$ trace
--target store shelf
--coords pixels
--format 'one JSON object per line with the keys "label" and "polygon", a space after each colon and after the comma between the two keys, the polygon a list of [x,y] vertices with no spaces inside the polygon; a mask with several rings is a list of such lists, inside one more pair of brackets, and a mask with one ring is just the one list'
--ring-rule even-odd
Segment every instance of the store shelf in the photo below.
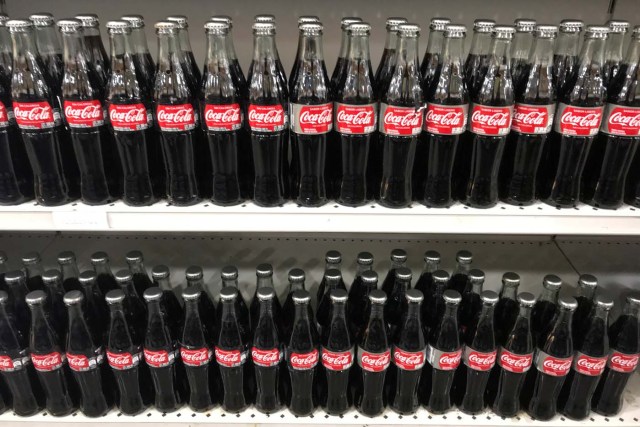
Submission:
{"label": "store shelf", "polygon": [[614,211],[598,209],[584,205],[571,209],[559,209],[539,203],[532,206],[522,207],[500,204],[490,209],[473,209],[459,204],[446,209],[433,209],[417,204],[405,209],[390,209],[374,204],[356,208],[350,208],[331,203],[319,208],[303,208],[291,202],[276,208],[261,208],[249,202],[231,207],[220,207],[206,202],[190,207],[175,207],[163,202],[147,207],[129,207],[120,201],[106,206],[88,206],[78,203],[52,208],[44,207],[31,203],[18,206],[0,208],[0,223],[5,230],[134,231],[175,231],[182,232],[201,231],[224,232],[293,232],[378,233],[472,234],[583,235],[640,235],[640,210],[627,206]]}

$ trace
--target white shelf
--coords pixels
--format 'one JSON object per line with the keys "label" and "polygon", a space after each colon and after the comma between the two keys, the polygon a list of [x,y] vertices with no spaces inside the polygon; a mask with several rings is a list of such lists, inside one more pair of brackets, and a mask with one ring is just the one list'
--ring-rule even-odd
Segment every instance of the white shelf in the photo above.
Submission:
{"label": "white shelf", "polygon": [[230,207],[221,207],[205,202],[189,207],[177,207],[161,202],[149,207],[129,207],[120,201],[106,206],[88,206],[78,203],[52,208],[29,203],[17,206],[0,208],[0,227],[5,230],[112,231],[174,231],[183,232],[200,231],[223,232],[298,232],[450,234],[557,235],[640,235],[640,210],[627,206],[614,211],[598,209],[584,205],[571,209],[559,209],[540,203],[525,208],[502,204],[490,209],[473,209],[459,204],[447,209],[431,209],[415,203],[410,208],[395,210],[372,204],[356,208],[350,208],[331,203],[319,208],[303,208],[291,202],[276,208],[261,208],[250,202]]}

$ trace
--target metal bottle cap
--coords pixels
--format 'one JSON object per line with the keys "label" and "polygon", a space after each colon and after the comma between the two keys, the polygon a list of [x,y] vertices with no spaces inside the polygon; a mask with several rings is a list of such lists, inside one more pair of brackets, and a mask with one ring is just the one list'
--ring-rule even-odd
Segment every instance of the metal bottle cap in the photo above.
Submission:
{"label": "metal bottle cap", "polygon": [[518,32],[530,33],[534,31],[535,28],[537,23],[535,20],[531,19],[516,19],[514,22],[517,33]]}
{"label": "metal bottle cap", "polygon": [[359,252],[357,256],[357,263],[361,265],[372,265],[374,261],[374,255],[369,252]]}
{"label": "metal bottle cap", "polygon": [[175,22],[167,21],[159,21],[154,24],[154,28],[155,28],[157,34],[176,34],[179,27],[178,26]]}
{"label": "metal bottle cap", "polygon": [[238,294],[238,289],[234,286],[226,286],[221,289],[220,294],[220,299],[223,301],[228,301],[232,300],[236,298]]}
{"label": "metal bottle cap", "polygon": [[329,295],[332,302],[338,303],[342,302],[346,302],[348,298],[348,294],[345,290],[341,289],[333,289],[335,290],[331,290]]}
{"label": "metal bottle cap", "polygon": [[275,298],[276,294],[274,289],[269,287],[262,287],[264,288],[259,288],[257,291],[257,297],[259,301],[263,301],[272,300]]}
{"label": "metal bottle cap", "polygon": [[224,22],[228,24],[230,29],[233,27],[233,21],[231,17],[227,15],[214,15],[210,17],[209,21],[216,22]]}
{"label": "metal bottle cap", "polygon": [[518,294],[517,298],[520,305],[524,307],[533,307],[535,304],[536,300],[535,296],[531,293],[527,292],[522,292]]}
{"label": "metal bottle cap", "polygon": [[294,268],[289,271],[288,276],[288,280],[291,282],[304,282],[305,280],[305,273],[302,269],[296,268]]}
{"label": "metal bottle cap", "polygon": [[63,301],[66,306],[70,306],[76,304],[82,303],[84,299],[84,295],[80,291],[76,290],[66,292],[63,298]]}
{"label": "metal bottle cap", "polygon": [[514,272],[507,272],[503,274],[502,278],[502,282],[505,286],[510,287],[515,287],[519,285],[520,281],[520,276]]}
{"label": "metal bottle cap", "polygon": [[368,296],[369,300],[372,303],[379,304],[383,304],[387,301],[387,296],[385,292],[381,290],[377,289],[375,289],[370,292]]}
{"label": "metal bottle cap", "polygon": [[369,284],[373,283],[377,284],[378,280],[378,275],[375,271],[371,270],[363,272],[362,272],[361,276],[360,276],[363,282]]}
{"label": "metal bottle cap", "polygon": [[462,25],[454,24],[455,25],[450,24],[448,26],[447,24],[445,31],[444,36],[448,38],[464,38],[466,35],[467,30],[466,26]]}
{"label": "metal bottle cap", "polygon": [[348,30],[347,30],[349,34],[356,35],[369,35],[371,30],[371,26],[369,23],[363,22],[359,22],[357,23],[353,23],[349,25]]}
{"label": "metal bottle cap", "polygon": [[559,31],[567,33],[576,33],[582,31],[583,25],[584,27],[584,22],[580,20],[570,19],[562,20],[559,26]]}
{"label": "metal bottle cap", "polygon": [[271,14],[259,14],[261,15],[256,15],[254,18],[254,22],[257,23],[275,23],[275,16]]}
{"label": "metal bottle cap", "polygon": [[473,28],[474,32],[481,33],[490,33],[493,29],[496,24],[497,23],[493,20],[489,19],[477,19],[474,21]]}
{"label": "metal bottle cap", "polygon": [[425,252],[424,257],[424,261],[439,262],[440,262],[441,258],[440,253],[436,251],[432,250],[430,250]]}
{"label": "metal bottle cap", "polygon": [[324,276],[327,280],[336,281],[340,280],[342,276],[341,272],[337,269],[331,268],[332,269],[327,269],[324,274]]}
{"label": "metal bottle cap", "polygon": [[34,24],[32,25],[39,27],[50,26],[54,24],[54,19],[52,13],[39,13],[33,14],[29,16],[29,20]]}
{"label": "metal bottle cap", "polygon": [[58,263],[62,265],[69,264],[75,262],[76,258],[74,253],[71,251],[63,251],[58,255],[57,259]]}
{"label": "metal bottle cap", "polygon": [[399,263],[403,263],[407,261],[407,253],[405,250],[401,249],[393,249],[390,256],[392,262]]}
{"label": "metal bottle cap", "polygon": [[160,300],[161,299],[163,295],[163,291],[158,287],[154,286],[155,287],[150,287],[146,289],[143,293],[143,296],[144,300],[148,302]]}
{"label": "metal bottle cap", "polygon": [[475,282],[484,282],[485,278],[485,273],[481,270],[477,269],[473,269],[469,271],[469,277],[470,281]]}
{"label": "metal bottle cap", "polygon": [[515,33],[515,28],[512,26],[496,25],[493,29],[492,33],[492,37],[498,39],[511,40],[513,37]]}
{"label": "metal bottle cap", "polygon": [[132,263],[139,262],[143,262],[143,255],[141,251],[137,250],[133,250],[128,252],[125,256],[126,262],[130,264]]}
{"label": "metal bottle cap", "polygon": [[336,250],[329,250],[325,255],[325,262],[331,264],[337,264],[342,262],[342,257],[340,252]]}
{"label": "metal bottle cap", "polygon": [[554,25],[538,25],[535,30],[534,35],[535,37],[540,38],[555,38],[557,35],[558,31],[558,27]]}
{"label": "metal bottle cap", "polygon": [[577,303],[576,298],[563,296],[558,298],[558,304],[561,309],[569,310],[570,311],[574,311],[577,307]]}
{"label": "metal bottle cap", "polygon": [[499,298],[498,294],[495,292],[490,290],[486,290],[481,293],[480,297],[482,301],[483,304],[488,305],[494,305],[498,302]]}
{"label": "metal bottle cap", "polygon": [[386,19],[386,30],[389,31],[397,31],[397,26],[404,23],[406,23],[409,21],[405,18],[401,17],[390,17]]}
{"label": "metal bottle cap", "polygon": [[99,19],[97,15],[88,13],[86,14],[80,14],[75,16],[74,18],[80,20],[82,24],[83,27],[92,28],[98,28],[99,26]]}
{"label": "metal bottle cap", "polygon": [[431,274],[435,283],[439,283],[448,282],[450,278],[449,274],[447,271],[441,270],[437,270]]}
{"label": "metal bottle cap", "polygon": [[26,276],[24,272],[21,270],[13,270],[5,273],[5,275],[4,279],[7,284],[7,285],[11,286],[18,283],[23,281],[26,280]]}
{"label": "metal bottle cap", "polygon": [[209,21],[204,24],[204,29],[205,29],[207,33],[216,34],[221,34],[226,33],[230,29],[230,25],[228,23],[221,21]]}
{"label": "metal bottle cap", "polygon": [[410,289],[406,291],[405,296],[408,302],[411,303],[419,303],[423,302],[424,298],[424,296],[422,292],[418,290],[414,289]]}
{"label": "metal bottle cap", "polygon": [[302,304],[309,303],[310,299],[310,294],[305,290],[298,290],[293,292],[292,297],[294,304]]}
{"label": "metal bottle cap", "polygon": [[169,277],[170,277],[170,270],[168,266],[164,265],[157,265],[153,267],[151,272],[152,278],[157,280],[160,279],[165,279]]}
{"label": "metal bottle cap", "polygon": [[597,287],[598,283],[597,278],[594,276],[590,274],[581,274],[578,282],[581,287],[593,288]]}
{"label": "metal bottle cap", "polygon": [[115,273],[115,278],[118,283],[123,283],[131,281],[133,279],[133,275],[130,270],[126,269],[121,269]]}
{"label": "metal bottle cap", "polygon": [[185,270],[185,275],[188,280],[199,280],[203,278],[203,269],[199,266],[190,266]]}
{"label": "metal bottle cap", "polygon": [[543,286],[548,289],[553,290],[559,290],[562,285],[562,281],[558,276],[551,274],[544,276],[543,282]]}
{"label": "metal bottle cap", "polygon": [[410,269],[405,267],[400,267],[395,270],[395,278],[401,280],[411,280],[412,278],[412,273]]}
{"label": "metal bottle cap", "polygon": [[585,38],[596,39],[606,39],[610,31],[610,28],[606,26],[592,25],[586,26]]}
{"label": "metal bottle cap", "polygon": [[118,21],[109,21],[106,23],[106,27],[109,33],[116,34],[127,34],[131,32],[132,26],[129,22],[122,20]]}
{"label": "metal bottle cap", "polygon": [[109,262],[109,258],[107,253],[105,252],[100,251],[92,254],[90,259],[92,264],[92,265],[96,265],[105,264]]}
{"label": "metal bottle cap", "polygon": [[30,31],[34,26],[33,22],[26,20],[12,19],[8,21],[7,20],[6,25],[11,33],[20,33]]}
{"label": "metal bottle cap", "polygon": [[466,250],[462,250],[457,252],[456,257],[457,262],[461,264],[469,264],[471,263],[473,258],[471,252]]}
{"label": "metal bottle cap", "polygon": [[42,281],[46,284],[56,283],[62,281],[62,275],[60,271],[56,269],[52,269],[45,271],[42,276]]}
{"label": "metal bottle cap", "polygon": [[265,278],[267,277],[271,277],[273,274],[273,268],[271,264],[263,263],[258,265],[256,269],[256,273],[257,277]]}
{"label": "metal bottle cap", "polygon": [[41,260],[40,256],[38,252],[29,252],[22,257],[22,262],[25,266],[39,263]]}
{"label": "metal bottle cap", "polygon": [[414,24],[404,23],[406,24],[402,24],[398,25],[398,32],[401,36],[406,37],[416,38],[419,37],[421,29],[419,25],[415,24]]}
{"label": "metal bottle cap", "polygon": [[613,299],[609,296],[604,294],[600,294],[595,296],[593,300],[594,306],[608,311],[612,309],[614,304],[614,303]]}
{"label": "metal bottle cap", "polygon": [[623,34],[627,32],[628,31],[630,27],[630,23],[628,21],[622,20],[611,20],[606,23],[609,27],[611,33]]}
{"label": "metal bottle cap", "polygon": [[460,293],[454,290],[449,289],[444,291],[443,296],[445,303],[452,304],[459,304],[461,301],[461,297]]}
{"label": "metal bottle cap", "polygon": [[105,297],[107,304],[112,304],[121,303],[125,300],[125,295],[123,291],[119,289],[108,291]]}
{"label": "metal bottle cap", "polygon": [[[343,31],[347,29],[351,24],[362,22],[362,19],[358,17],[343,17],[341,20],[341,28]],[[319,19],[318,21],[315,22],[319,22]],[[300,21],[299,24],[301,24]]]}
{"label": "metal bottle cap", "polygon": [[10,18],[6,14],[2,13],[0,13],[0,26],[5,26],[7,21],[9,21]]}
{"label": "metal bottle cap", "polygon": [[30,306],[36,305],[40,305],[45,303],[47,299],[47,296],[45,292],[41,290],[37,290],[28,293],[25,298],[26,303]]}
{"label": "metal bottle cap", "polygon": [[238,271],[236,267],[234,266],[229,265],[224,267],[223,267],[221,271],[221,278],[224,280],[236,280],[238,277]]}
{"label": "metal bottle cap", "polygon": [[300,16],[297,21],[298,25],[304,24],[305,23],[309,23],[320,22],[320,21],[319,17],[310,15],[306,15],[304,16]]}
{"label": "metal bottle cap", "polygon": [[79,31],[83,26],[82,22],[78,19],[62,19],[57,22],[58,29],[63,33],[71,33]]}
{"label": "metal bottle cap", "polygon": [[187,286],[182,292],[182,297],[184,301],[191,301],[199,299],[200,295],[201,295],[202,291],[199,286]]}
{"label": "metal bottle cap", "polygon": [[178,26],[179,29],[187,29],[188,27],[188,19],[186,16],[182,15],[173,15],[167,17],[166,20],[171,22],[175,22]]}
{"label": "metal bottle cap", "polygon": [[121,20],[127,22],[131,25],[132,28],[144,28],[145,24],[144,23],[144,19],[142,15],[138,15],[132,14],[134,15],[125,15],[121,17]]}
{"label": "metal bottle cap", "polygon": [[97,278],[97,273],[92,270],[88,270],[81,273],[80,272],[78,279],[81,285],[86,285],[95,283],[95,282]]}
{"label": "metal bottle cap", "polygon": [[430,24],[430,30],[435,31],[445,31],[446,28],[448,24],[452,21],[448,18],[444,17],[435,17],[431,19]]}

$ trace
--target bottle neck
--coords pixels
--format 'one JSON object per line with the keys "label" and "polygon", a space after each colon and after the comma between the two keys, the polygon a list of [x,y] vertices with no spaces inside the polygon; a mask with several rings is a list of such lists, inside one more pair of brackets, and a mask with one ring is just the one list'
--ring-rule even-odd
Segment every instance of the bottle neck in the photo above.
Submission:
{"label": "bottle neck", "polygon": [[509,68],[509,54],[510,40],[494,38],[491,43],[490,54],[491,60],[495,66]]}
{"label": "bottle neck", "polygon": [[184,28],[178,31],[178,38],[181,50],[184,52],[188,52],[188,53],[192,52],[190,41],[188,29]]}
{"label": "bottle neck", "polygon": [[229,69],[229,63],[231,62],[231,58],[229,54],[228,38],[228,34],[207,34],[206,64],[206,65],[211,73],[211,67]]}
{"label": "bottle neck", "polygon": [[228,46],[229,50],[228,51],[229,57],[232,61],[236,61],[237,57],[234,45],[232,34],[232,30],[230,29],[228,33],[227,42],[228,40]]}
{"label": "bottle neck", "polygon": [[328,279],[326,284],[327,288],[327,292],[331,291],[332,290],[338,289],[340,284],[340,280],[335,278],[330,278],[332,279]]}
{"label": "bottle neck", "polygon": [[458,307],[460,306],[457,304],[445,304],[445,309],[443,319],[457,319]]}
{"label": "bottle neck", "polygon": [[623,310],[623,314],[629,316],[634,317],[639,320],[640,320],[640,305],[636,304],[634,304],[626,303]]}
{"label": "bottle neck", "polygon": [[448,283],[444,281],[443,282],[437,281],[434,284],[434,295],[438,297],[441,297],[444,293],[448,286]]}
{"label": "bottle neck", "polygon": [[558,294],[558,290],[555,290],[544,288],[540,296],[539,301],[546,301],[551,302],[555,304],[556,303]]}
{"label": "bottle neck", "polygon": [[577,56],[579,47],[580,36],[580,32],[570,33],[560,32],[558,36],[557,41],[555,45],[555,49],[554,54],[560,56]]}
{"label": "bottle neck", "polygon": [[17,33],[12,34],[13,48],[13,52],[14,60],[19,58],[30,57],[34,57],[38,55],[38,49],[35,44],[33,32],[30,31]]}
{"label": "bottle neck", "polygon": [[237,278],[235,279],[223,279],[222,282],[222,287],[232,286],[238,288],[238,280]]}
{"label": "bottle neck", "polygon": [[257,289],[264,288],[273,288],[273,280],[272,276],[268,276],[270,277],[258,277],[257,280]]}
{"label": "bottle neck", "polygon": [[304,281],[290,281],[289,284],[289,293],[292,293],[298,290],[305,290],[305,285]]}
{"label": "bottle neck", "polygon": [[235,318],[236,316],[235,305],[236,299],[231,299],[233,300],[224,300],[222,304],[222,314],[223,318],[228,319],[231,317]]}
{"label": "bottle neck", "polygon": [[65,280],[69,278],[78,278],[79,274],[79,272],[77,266],[75,262],[71,263],[62,265],[62,275]]}
{"label": "bottle neck", "polygon": [[12,53],[11,48],[11,37],[7,27],[5,25],[4,27],[0,27],[0,52],[11,54]]}
{"label": "bottle neck", "polygon": [[406,315],[407,319],[420,319],[421,315],[421,303],[415,302],[409,302],[408,305]]}
{"label": "bottle neck", "polygon": [[87,54],[87,47],[83,35],[79,32],[72,33],[63,33],[62,37],[63,43],[63,58],[66,71],[73,71],[78,68],[86,69],[89,62]]}
{"label": "bottle neck", "polygon": [[609,309],[605,309],[601,307],[595,306],[592,310],[592,314],[590,317],[593,319],[599,319],[605,322],[606,326],[608,321],[610,311]]}
{"label": "bottle neck", "polygon": [[470,49],[469,54],[478,55],[485,55],[490,52],[491,40],[491,33],[486,33],[474,32]]}
{"label": "bottle neck", "polygon": [[461,274],[468,275],[471,265],[470,263],[464,263],[458,262],[455,269],[454,274]]}
{"label": "bottle neck", "polygon": [[606,41],[605,54],[605,61],[620,61],[623,57],[624,33],[610,33]]}
{"label": "bottle neck", "polygon": [[[187,279],[187,286],[190,287],[200,287],[200,289],[204,289],[204,282],[203,278],[198,278],[200,279]],[[223,281],[223,287],[228,285],[226,285]]]}
{"label": "bottle neck", "polygon": [[148,317],[148,321],[151,322],[153,317],[157,317],[158,316],[162,317],[164,315],[163,314],[159,300],[155,300],[153,301],[148,301],[147,303]]}
{"label": "bottle neck", "polygon": [[367,271],[371,271],[373,266],[370,264],[364,265],[366,264],[357,264],[357,269],[356,276],[361,276],[362,274],[363,273]]}
{"label": "bottle neck", "polygon": [[134,274],[143,274],[147,275],[146,270],[142,261],[134,261],[136,262],[129,263],[129,270]]}
{"label": "bottle neck", "polygon": [[578,69],[591,68],[595,66],[602,66],[604,62],[604,50],[605,40],[599,39],[588,38],[584,41],[580,56],[579,65]]}
{"label": "bottle neck", "polygon": [[408,71],[419,69],[418,48],[418,37],[407,37],[399,36],[397,45],[396,58],[396,70],[400,70],[404,69]]}
{"label": "bottle neck", "polygon": [[386,50],[390,50],[394,51],[396,49],[397,41],[397,31],[387,31],[384,49]]}
{"label": "bottle neck", "polygon": [[346,57],[352,60],[357,61],[370,61],[369,40],[369,35],[352,35],[349,40],[348,44],[348,48],[346,53]]}
{"label": "bottle neck", "polygon": [[128,281],[124,282],[120,282],[118,283],[120,288],[128,297],[141,298],[141,296],[137,295],[133,283],[133,281]]}
{"label": "bottle neck", "polygon": [[254,39],[254,47],[253,60],[256,62],[263,62],[269,60],[278,60],[278,54],[275,39],[275,35],[256,35]]}
{"label": "bottle neck", "polygon": [[[34,335],[41,339],[45,337],[50,339],[53,332],[49,323],[48,318],[46,314],[44,309],[44,305],[40,304],[29,306],[31,315],[31,327],[33,331],[38,331],[32,335]],[[44,328],[48,334],[44,335],[42,333]]]}
{"label": "bottle neck", "polygon": [[179,64],[180,53],[178,49],[178,42],[175,34],[158,34],[158,47],[157,66],[159,71],[165,72],[171,70],[176,72],[182,67],[174,67],[174,64]]}
{"label": "bottle neck", "polygon": [[124,313],[124,308],[122,303],[116,303],[112,304],[109,304],[110,322],[112,324],[117,321],[126,324],[126,317]]}
{"label": "bottle neck", "polygon": [[518,316],[516,323],[519,322],[525,321],[529,324],[531,323],[530,322],[532,307],[526,306],[520,306]]}
{"label": "bottle neck", "polygon": [[373,321],[374,320],[383,320],[384,318],[384,304],[374,303],[370,305],[370,315],[369,322]]}
{"label": "bottle neck", "polygon": [[472,281],[471,284],[471,293],[478,295],[479,295],[482,293],[483,287],[483,281]]}
{"label": "bottle neck", "polygon": [[94,271],[95,271],[97,275],[104,275],[113,276],[109,263],[100,263],[102,264],[98,264],[94,265]]}
{"label": "bottle neck", "polygon": [[594,296],[596,291],[596,287],[594,286],[587,286],[579,285],[578,295],[585,298],[589,300],[592,300]]}
{"label": "bottle neck", "polygon": [[553,64],[553,55],[554,39],[548,38],[534,38],[533,44],[533,48],[531,50],[531,54],[529,57],[529,63],[543,67],[552,66]]}
{"label": "bottle neck", "polygon": [[313,35],[303,34],[302,38],[302,42],[299,47],[298,56],[302,61],[308,62],[323,61],[322,35]]}
{"label": "bottle neck", "polygon": [[35,34],[36,32],[36,36],[38,51],[43,55],[60,55],[62,52],[58,38],[56,32],[55,28],[52,24],[51,26],[41,27],[36,27]]}
{"label": "bottle neck", "polygon": [[516,32],[513,39],[511,43],[511,58],[515,60],[525,60],[529,58],[530,48],[532,46],[533,38],[533,34],[530,32]]}
{"label": "bottle neck", "polygon": [[429,35],[426,53],[436,54],[441,53],[443,45],[444,39],[444,32],[439,30],[432,30]]}
{"label": "bottle neck", "polygon": [[273,300],[264,300],[260,302],[259,318],[266,317],[273,317]]}
{"label": "bottle neck", "polygon": [[444,37],[442,51],[443,64],[451,64],[451,66],[456,65],[460,69],[462,68],[463,60],[464,42],[464,38],[454,38]]}
{"label": "bottle neck", "polygon": [[156,283],[159,288],[166,290],[171,289],[171,285],[170,282],[169,277],[164,277],[162,278],[156,279]]}
{"label": "bottle neck", "polygon": [[337,262],[334,261],[330,262],[326,262],[325,265],[325,272],[330,269],[335,269],[340,270],[341,268],[341,262]]}
{"label": "bottle neck", "polygon": [[129,44],[129,35],[122,34],[118,33],[109,33],[110,56],[111,64],[111,70],[123,72],[122,71],[125,67],[125,55],[129,55],[131,51]]}
{"label": "bottle neck", "polygon": [[339,53],[339,58],[346,58],[350,48],[350,37],[349,37],[347,29],[342,29],[342,33],[341,42]]}
{"label": "bottle neck", "polygon": [[309,308],[308,304],[295,304],[294,313],[294,324],[300,321],[309,321]]}
{"label": "bottle neck", "polygon": [[640,38],[632,37],[624,59],[624,62],[628,64],[637,64],[640,60]]}
{"label": "bottle neck", "polygon": [[131,42],[135,53],[142,54],[149,54],[149,49],[147,43],[146,34],[145,36],[144,28],[136,28],[131,30]]}
{"label": "bottle neck", "polygon": [[[63,294],[64,292],[62,284],[63,283],[59,280],[56,280],[45,283],[45,288],[49,290],[52,294]],[[26,283],[24,286],[26,287]]]}
{"label": "bottle neck", "polygon": [[519,287],[510,285],[508,286],[503,284],[500,294],[500,299],[509,299],[515,301],[516,301],[517,297],[517,292],[518,288]]}
{"label": "bottle neck", "polygon": [[332,312],[332,322],[338,319],[345,319],[346,321],[346,306],[345,302],[333,302],[332,307],[331,314]]}
{"label": "bottle neck", "polygon": [[565,309],[560,309],[557,315],[555,324],[554,325],[553,330],[551,334],[553,334],[553,331],[560,329],[566,329],[570,330],[573,312]]}
{"label": "bottle neck", "polygon": [[406,292],[410,287],[410,280],[400,279],[396,278],[395,280],[395,284],[394,289],[395,292],[400,291]]}
{"label": "bottle neck", "polygon": [[76,322],[80,321],[85,324],[84,318],[85,319],[84,313],[83,313],[81,304],[74,304],[69,306],[68,307],[68,314],[69,330],[71,329],[71,325]]}
{"label": "bottle neck", "polygon": [[199,299],[194,299],[196,300],[185,300],[185,305],[184,303],[185,311],[185,318],[188,317],[199,317]]}

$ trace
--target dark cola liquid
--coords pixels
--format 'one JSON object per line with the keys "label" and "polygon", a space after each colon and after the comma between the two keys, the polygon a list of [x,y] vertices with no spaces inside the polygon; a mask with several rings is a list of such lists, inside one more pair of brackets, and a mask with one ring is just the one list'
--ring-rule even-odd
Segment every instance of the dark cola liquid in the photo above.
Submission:
{"label": "dark cola liquid", "polygon": [[291,132],[292,147],[296,150],[292,154],[297,157],[298,173],[299,176],[297,190],[297,202],[304,206],[321,206],[327,202],[324,170],[326,162],[327,142],[329,138],[329,134],[315,135],[304,135]]}
{"label": "dark cola liquid", "polygon": [[[144,206],[152,204],[156,201],[156,197],[164,197],[164,192],[156,193],[154,189],[154,182],[152,181],[150,172],[151,164],[154,158],[149,153],[156,150],[150,146],[157,146],[157,142],[154,138],[150,138],[152,132],[144,131],[131,132],[127,131],[114,131],[115,140],[123,171],[123,201],[127,204],[133,206]],[[156,160],[163,162],[161,158]]]}
{"label": "dark cola liquid", "polygon": [[480,208],[488,208],[494,206],[498,198],[498,189],[497,182],[500,163],[504,149],[506,137],[497,137],[478,135],[474,135],[472,141],[470,165],[467,184],[465,191],[465,197],[463,201],[471,207]]}
{"label": "dark cola liquid", "polygon": [[34,198],[34,193],[33,174],[21,136],[15,126],[10,126],[0,130],[0,205],[16,205]]}
{"label": "dark cola liquid", "polygon": [[514,300],[510,298],[501,298],[496,305],[494,319],[496,342],[499,345],[504,345],[509,333],[513,327],[518,316],[519,304]]}
{"label": "dark cola liquid", "polygon": [[99,417],[107,413],[113,404],[113,397],[111,393],[113,389],[106,366],[101,364],[98,368],[83,372],[74,372],[74,378],[77,383],[80,390],[80,409],[85,416],[89,417]]}
{"label": "dark cola liquid", "polygon": [[19,416],[29,416],[34,415],[40,411],[44,405],[44,396],[35,370],[31,364],[26,367],[17,371],[7,372],[2,372],[2,376],[12,397],[12,404],[14,413]]}
{"label": "dark cola liquid", "polygon": [[100,34],[93,35],[85,35],[84,39],[87,47],[88,47],[93,66],[98,75],[101,86],[103,89],[107,82],[110,67],[109,58],[104,47]]}
{"label": "dark cola liquid", "polygon": [[59,87],[63,77],[64,69],[64,63],[62,54],[49,53],[51,54],[43,54],[41,55],[44,66],[43,71],[47,73],[49,78],[51,79],[51,83],[55,88]]}
{"label": "dark cola liquid", "polygon": [[464,69],[465,80],[470,99],[474,98],[481,88],[481,86],[488,68],[489,56],[487,55],[469,54],[465,60]]}
{"label": "dark cola liquid", "polygon": [[382,182],[380,188],[380,203],[384,206],[394,208],[399,208],[408,206],[412,199],[412,181],[411,177],[415,157],[417,141],[418,137],[401,137],[381,134],[382,144]]}
{"label": "dark cola liquid", "polygon": [[574,74],[578,61],[578,56],[560,55],[554,55],[554,81],[558,98],[565,94],[563,89],[567,80]]}
{"label": "dark cola liquid", "polygon": [[531,324],[532,334],[534,338],[534,342],[541,345],[544,343],[539,340],[544,340],[551,326],[552,321],[556,312],[556,304],[549,301],[541,301],[536,302],[532,310],[531,319]]}
{"label": "dark cola liquid", "polygon": [[288,130],[272,133],[264,133],[252,132],[251,136],[254,165],[254,171],[255,177],[253,199],[260,206],[271,207],[280,205],[284,203],[284,181],[282,163],[283,155],[283,151],[286,145],[285,141],[288,137]]}
{"label": "dark cola liquid", "polygon": [[640,207],[640,155],[637,151],[633,159],[628,174],[626,178],[624,198],[625,203],[635,207]]}
{"label": "dark cola liquid", "polygon": [[536,198],[536,176],[547,135],[521,134],[512,130],[505,142],[505,146],[499,174],[499,198],[506,203],[522,206],[533,204]]}
{"label": "dark cola liquid", "polygon": [[240,147],[239,132],[208,132],[207,135],[211,157],[213,176],[212,202],[225,206],[234,205],[241,202],[241,198],[239,174],[239,157],[238,148]]}
{"label": "dark cola liquid", "polygon": [[[458,144],[460,140],[460,135],[444,135],[428,134],[425,150],[428,153],[424,189],[423,195],[421,200],[426,205],[430,207],[446,207],[451,206],[454,202],[454,193],[452,177]],[[417,159],[423,158],[417,155]]]}
{"label": "dark cola liquid", "polygon": [[461,273],[457,273],[452,275],[449,282],[447,289],[451,289],[456,291],[461,294],[464,294],[468,284],[469,279],[467,274]]}

